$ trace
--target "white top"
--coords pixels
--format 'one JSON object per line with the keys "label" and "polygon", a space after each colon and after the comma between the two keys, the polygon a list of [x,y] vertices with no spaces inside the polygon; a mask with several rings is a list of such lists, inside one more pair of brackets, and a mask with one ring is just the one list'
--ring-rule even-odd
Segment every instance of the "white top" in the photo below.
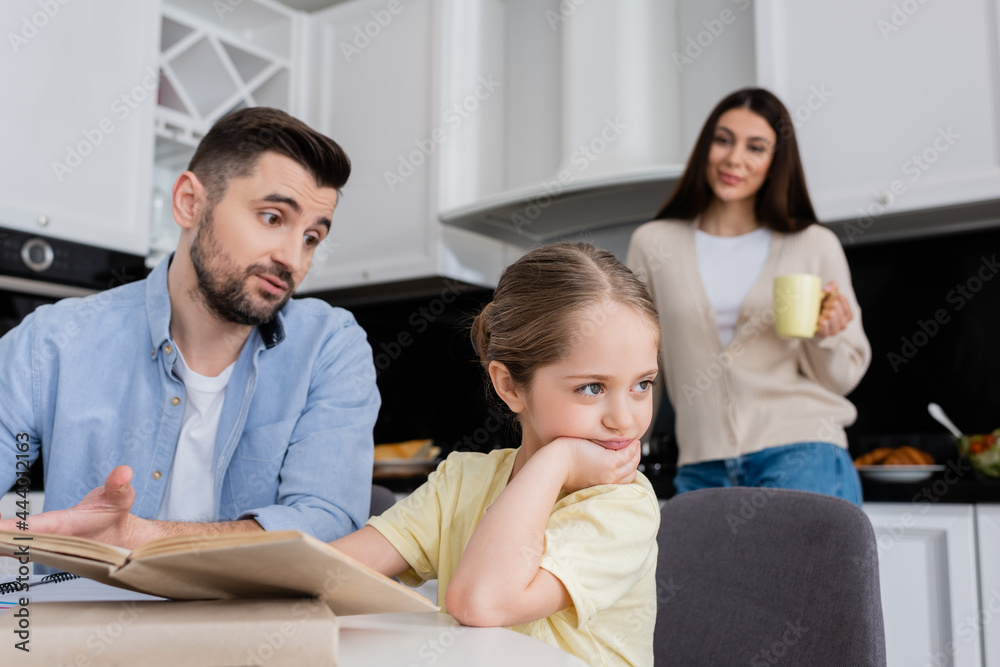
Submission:
{"label": "white top", "polygon": [[186,387],[185,403],[180,433],[171,470],[167,478],[167,488],[157,515],[157,519],[177,521],[216,521],[214,457],[217,433],[227,385],[235,366],[235,361],[214,378],[191,371],[177,347],[178,357],[173,369]]}
{"label": "white top", "polygon": [[771,230],[765,226],[751,232],[733,237],[716,236],[697,229],[696,238],[697,262],[702,283],[715,314],[720,342],[724,348],[732,341],[740,310],[748,292],[759,276],[767,259],[771,240]]}

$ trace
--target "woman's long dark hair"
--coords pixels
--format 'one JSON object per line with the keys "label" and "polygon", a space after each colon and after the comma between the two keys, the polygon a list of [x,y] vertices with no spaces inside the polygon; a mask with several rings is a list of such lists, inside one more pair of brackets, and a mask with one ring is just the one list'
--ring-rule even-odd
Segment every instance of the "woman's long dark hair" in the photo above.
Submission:
{"label": "woman's long dark hair", "polygon": [[757,220],[774,230],[782,232],[793,232],[802,230],[817,220],[807,189],[791,117],[782,102],[771,92],[758,88],[746,88],[730,94],[717,105],[704,124],[682,177],[671,197],[657,214],[656,219],[692,219],[704,212],[715,195],[706,179],[706,167],[717,123],[722,114],[733,108],[746,108],[764,118],[776,133],[776,143],[767,177],[756,195],[754,209]]}

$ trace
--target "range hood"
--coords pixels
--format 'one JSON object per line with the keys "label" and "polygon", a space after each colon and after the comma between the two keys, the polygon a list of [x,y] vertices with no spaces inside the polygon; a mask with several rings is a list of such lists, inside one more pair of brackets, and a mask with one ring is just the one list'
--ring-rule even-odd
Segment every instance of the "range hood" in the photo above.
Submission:
{"label": "range hood", "polygon": [[442,223],[476,232],[518,245],[542,243],[583,231],[633,224],[652,220],[672,192],[683,171],[684,165],[673,165],[571,182],[564,185],[556,179],[541,185],[495,195],[469,205],[442,211],[439,216]]}
{"label": "range hood", "polygon": [[[671,57],[676,45],[676,0],[631,0],[627,2],[568,3],[549,0],[511,0],[504,4],[508,22],[504,72],[505,120],[491,127],[485,114],[470,121],[480,131],[478,146],[460,151],[458,138],[442,150],[456,149],[454,163],[442,185],[438,215],[440,222],[524,246],[588,231],[651,220],[673,190],[683,171],[678,70]],[[544,5],[552,27],[537,19]],[[489,72],[490,67],[476,62],[470,74],[480,67]]]}

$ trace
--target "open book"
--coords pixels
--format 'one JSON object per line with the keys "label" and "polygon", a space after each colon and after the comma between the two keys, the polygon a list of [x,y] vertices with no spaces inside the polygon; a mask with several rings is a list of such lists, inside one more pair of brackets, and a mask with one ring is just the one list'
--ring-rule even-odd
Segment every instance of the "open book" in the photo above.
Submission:
{"label": "open book", "polygon": [[132,551],[83,538],[25,532],[0,531],[0,554],[18,556],[26,544],[30,560],[121,588],[178,600],[194,600],[240,598],[315,597],[325,602],[336,615],[397,612],[432,611],[439,609],[420,595],[341,552],[328,544],[296,531],[259,532],[170,537],[151,541]]}

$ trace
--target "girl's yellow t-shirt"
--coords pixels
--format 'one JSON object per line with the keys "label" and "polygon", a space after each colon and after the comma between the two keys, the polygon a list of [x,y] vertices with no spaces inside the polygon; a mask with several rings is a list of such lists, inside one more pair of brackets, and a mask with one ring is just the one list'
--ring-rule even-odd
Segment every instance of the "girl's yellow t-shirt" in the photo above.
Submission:
{"label": "girl's yellow t-shirt", "polygon": [[[649,481],[640,473],[631,485],[599,485],[560,496],[548,520],[541,566],[561,580],[574,604],[556,614],[511,629],[539,639],[575,655],[593,665],[652,665],[656,601],[657,532],[659,524],[659,504]],[[501,449],[486,454],[465,452],[452,453],[419,489],[381,515],[367,522],[382,534],[413,568],[399,577],[402,582],[416,586],[427,580],[438,579],[438,605],[444,607],[445,594],[466,546],[481,518],[505,487],[514,462],[515,449]]]}

